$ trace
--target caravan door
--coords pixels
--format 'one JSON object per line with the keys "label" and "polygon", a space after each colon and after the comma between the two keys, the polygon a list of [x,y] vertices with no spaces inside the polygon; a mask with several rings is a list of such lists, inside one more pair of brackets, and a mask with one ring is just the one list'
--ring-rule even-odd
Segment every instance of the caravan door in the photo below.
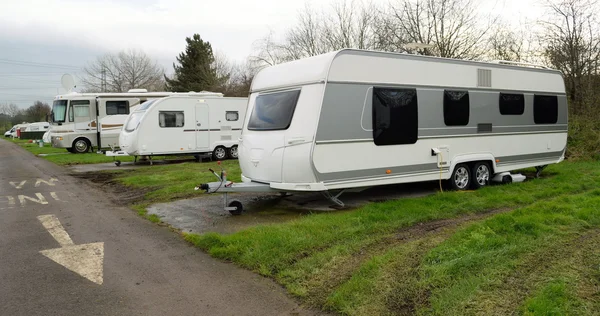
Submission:
{"label": "caravan door", "polygon": [[196,142],[196,149],[209,149],[210,141],[209,111],[208,104],[204,103],[196,104],[195,106]]}

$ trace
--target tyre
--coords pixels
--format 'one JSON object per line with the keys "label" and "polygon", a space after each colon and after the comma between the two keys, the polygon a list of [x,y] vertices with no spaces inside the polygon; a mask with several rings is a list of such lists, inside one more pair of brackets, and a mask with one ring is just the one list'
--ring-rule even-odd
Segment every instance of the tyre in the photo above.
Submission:
{"label": "tyre", "polygon": [[213,159],[218,160],[224,160],[227,156],[227,152],[224,146],[219,146],[215,148],[212,155],[213,155]]}
{"label": "tyre", "polygon": [[228,157],[231,159],[238,159],[238,147],[239,146],[235,145],[228,149]]}
{"label": "tyre", "polygon": [[465,164],[458,164],[455,168],[449,180],[451,189],[456,190],[465,190],[469,188],[471,181],[471,172],[469,166]]}
{"label": "tyre", "polygon": [[244,210],[243,208],[243,204],[240,201],[234,200],[230,202],[228,206],[230,207],[234,207],[237,209],[233,210],[229,210],[230,214],[233,215],[241,215]]}
{"label": "tyre", "polygon": [[473,189],[478,189],[488,185],[490,181],[492,174],[491,170],[488,163],[484,162],[479,162],[474,164],[471,173],[471,185]]}
{"label": "tyre", "polygon": [[78,138],[80,139],[76,139],[73,143],[73,147],[74,153],[84,153],[88,152],[90,148],[90,144],[89,143],[86,139],[82,138]]}
{"label": "tyre", "polygon": [[71,153],[75,153],[74,152],[73,148],[66,148],[67,151]]}

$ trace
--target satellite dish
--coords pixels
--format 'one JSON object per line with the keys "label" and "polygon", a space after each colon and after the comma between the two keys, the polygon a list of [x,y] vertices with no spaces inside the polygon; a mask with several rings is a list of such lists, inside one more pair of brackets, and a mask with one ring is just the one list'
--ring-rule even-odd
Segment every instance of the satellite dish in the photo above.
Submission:
{"label": "satellite dish", "polygon": [[63,88],[68,92],[72,92],[70,91],[75,87],[74,80],[73,76],[69,74],[64,74],[61,79],[61,83]]}

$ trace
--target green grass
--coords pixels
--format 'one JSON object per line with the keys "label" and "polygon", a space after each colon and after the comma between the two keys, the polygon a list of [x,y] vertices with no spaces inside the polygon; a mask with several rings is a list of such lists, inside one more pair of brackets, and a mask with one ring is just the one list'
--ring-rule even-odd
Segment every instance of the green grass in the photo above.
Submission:
{"label": "green grass", "polygon": [[[493,309],[498,307],[486,299],[488,291],[500,290],[499,284],[521,265],[527,265],[527,255],[548,248],[583,231],[600,225],[599,197],[597,188],[600,183],[600,164],[593,162],[565,163],[548,167],[546,172],[547,178],[530,180],[524,183],[489,187],[473,192],[447,192],[424,197],[369,204],[353,211],[311,215],[287,223],[257,226],[229,235],[210,233],[202,235],[186,234],[185,239],[216,257],[231,261],[266,276],[273,278],[310,304],[346,314],[390,314],[401,313],[448,314],[477,314],[474,306]],[[438,219],[455,218],[498,208],[517,209],[509,213],[493,215],[489,218],[466,224],[445,236],[441,233],[418,237],[414,241],[402,242],[394,238],[403,228]],[[509,308],[518,309],[522,302],[515,305],[513,301]]]}
{"label": "green grass", "polygon": [[[195,191],[194,187],[202,183],[216,181],[215,176],[207,169],[220,170],[216,162],[200,163],[190,162],[167,165],[158,165],[145,167],[132,170],[118,171],[114,171],[114,179],[125,186],[141,190],[147,190],[143,204],[147,205],[158,202],[170,201],[199,195],[202,191]],[[241,179],[238,160],[227,160],[222,162],[223,168],[227,171],[229,180],[238,181]]]}
{"label": "green grass", "polygon": [[[90,152],[82,154],[76,154],[70,153],[63,148],[55,148],[48,144],[44,144],[44,147],[39,147],[39,144],[35,143],[29,143],[28,140],[22,140],[14,138],[16,139],[7,139],[10,141],[19,145],[23,148],[35,155],[46,154],[49,156],[38,156],[59,165],[95,164],[98,163],[109,163],[114,161],[113,157],[109,157],[105,155]],[[125,156],[123,157],[118,157],[118,160],[125,162],[133,161],[134,158],[129,156]]]}

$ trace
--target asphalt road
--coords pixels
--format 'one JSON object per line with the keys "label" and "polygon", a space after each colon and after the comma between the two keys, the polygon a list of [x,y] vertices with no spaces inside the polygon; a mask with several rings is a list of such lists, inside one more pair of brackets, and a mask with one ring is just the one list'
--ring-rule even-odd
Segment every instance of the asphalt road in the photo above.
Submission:
{"label": "asphalt road", "polygon": [[32,155],[14,144],[0,140],[0,315],[251,315],[311,315],[286,295],[284,290],[273,282],[230,264],[215,260],[184,242],[179,236],[166,228],[157,226],[139,217],[129,209],[112,205],[109,198],[87,185],[84,181],[67,176],[62,168]]}

